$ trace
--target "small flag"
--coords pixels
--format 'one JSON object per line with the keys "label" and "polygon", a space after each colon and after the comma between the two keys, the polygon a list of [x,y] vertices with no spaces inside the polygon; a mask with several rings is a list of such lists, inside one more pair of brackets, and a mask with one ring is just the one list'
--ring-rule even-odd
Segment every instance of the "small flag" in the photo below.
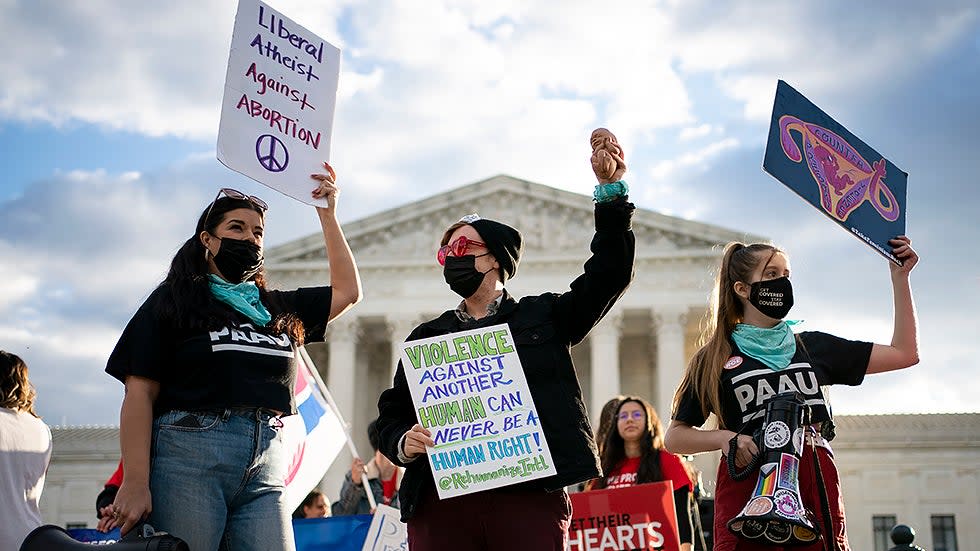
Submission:
{"label": "small flag", "polygon": [[305,353],[297,353],[296,357],[298,364],[294,393],[298,414],[283,418],[286,444],[291,456],[290,463],[285,482],[287,509],[292,510],[299,506],[311,490],[316,487],[346,442],[346,436],[342,423],[329,404],[326,397],[328,390],[320,386],[312,364]]}

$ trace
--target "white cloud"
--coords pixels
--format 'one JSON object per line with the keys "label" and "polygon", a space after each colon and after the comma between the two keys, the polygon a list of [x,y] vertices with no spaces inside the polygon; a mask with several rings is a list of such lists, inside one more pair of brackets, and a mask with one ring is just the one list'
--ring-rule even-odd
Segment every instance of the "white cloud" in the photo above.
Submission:
{"label": "white cloud", "polygon": [[722,129],[714,127],[713,125],[705,123],[699,125],[682,128],[677,138],[681,141],[690,141],[710,135],[722,132]]}
{"label": "white cloud", "polygon": [[[770,115],[776,80],[783,79],[803,90],[812,98],[870,99],[880,94],[876,87],[865,83],[896,83],[930,63],[935,55],[964,35],[980,16],[975,7],[966,2],[946,5],[939,11],[934,5],[907,4],[892,10],[863,9],[841,2],[802,5],[778,2],[733,4],[695,3],[684,6],[691,12],[686,19],[692,24],[675,30],[680,66],[685,73],[709,72],[716,75],[722,91],[744,105],[744,117],[764,123]],[[873,21],[876,27],[888,32],[869,32],[866,21]]]}
{"label": "white cloud", "polygon": [[[715,74],[724,91],[743,104],[746,117],[760,119],[767,115],[776,76],[798,80],[818,96],[833,91],[874,93],[839,75],[860,73],[862,82],[873,82],[923,63],[975,21],[976,13],[968,9],[924,10],[922,14],[875,13],[875,21],[887,17],[890,33],[866,33],[866,26],[842,24],[834,8],[793,6],[781,3],[732,5],[686,3],[682,6],[627,4],[605,11],[586,1],[564,2],[558,18],[552,5],[515,2],[336,2],[315,7],[298,0],[280,0],[272,5],[344,49],[357,71],[344,64],[339,109],[357,111],[359,125],[415,129],[437,139],[442,128],[450,135],[477,127],[495,129],[513,126],[520,114],[546,106],[553,95],[587,98],[605,106],[599,122],[616,128],[628,142],[666,126],[697,123],[684,76],[694,73]],[[5,83],[0,98],[0,114],[11,119],[64,123],[75,120],[153,135],[173,135],[209,140],[215,135],[234,12],[234,3],[181,1],[149,5],[100,1],[68,3],[48,1],[14,4],[3,15],[8,30],[0,40],[5,50],[21,52],[0,61]],[[835,26],[836,32],[819,41],[799,30],[801,19],[814,29]],[[372,109],[358,110],[352,102],[366,102]],[[26,43],[48,45],[43,48],[17,48]],[[412,143],[400,132],[402,150]],[[385,106],[398,105],[396,116]]]}
{"label": "white cloud", "polygon": [[708,161],[722,154],[739,146],[738,140],[734,138],[725,138],[725,139],[712,143],[698,150],[686,153],[677,158],[661,161],[655,164],[650,171],[651,178],[655,181],[665,181],[670,179],[673,174],[680,170],[689,169],[705,169],[708,165]]}
{"label": "white cloud", "polygon": [[[626,148],[633,199],[639,206],[774,238],[793,252],[802,311],[816,328],[886,343],[890,335],[888,278],[882,260],[842,233],[758,169],[776,78],[784,78],[833,113],[862,97],[883,97],[976,26],[976,9],[912,4],[882,14],[840,2],[806,8],[778,2],[722,5],[711,2],[626,3],[607,10],[584,0],[564,2],[559,10],[547,3],[478,0],[417,2],[347,0],[315,5],[303,0],[277,0],[272,5],[345,50],[331,158],[340,175],[342,220],[349,220],[501,172],[586,193],[594,183],[588,166],[588,133],[597,125],[612,128]],[[165,271],[171,256],[218,187],[227,184],[270,201],[269,244],[318,231],[313,212],[217,165],[213,149],[235,3],[221,0],[148,4],[96,0],[71,3],[48,1],[11,3],[0,18],[7,30],[0,43],[11,55],[1,58],[0,119],[67,125],[82,122],[154,136],[177,136],[199,141],[202,152],[181,160],[160,159],[167,168],[119,173],[70,171],[55,173],[0,206],[0,276],[6,284],[0,303],[0,341],[24,347],[43,366],[61,366],[80,381],[98,377],[89,391],[110,397],[119,387],[93,366],[103,362],[122,324]],[[954,312],[976,310],[976,261],[957,255],[954,268],[934,259],[950,248],[944,236],[950,226],[965,234],[972,228],[966,220],[931,226],[922,207],[909,222],[920,243],[933,245],[932,260],[919,268],[931,300],[922,302],[923,366],[873,380],[865,391],[898,403],[903,385],[969,398],[977,391],[966,371],[977,362],[955,342],[976,343],[976,329],[949,336],[948,323],[972,329],[972,320]],[[959,300],[941,300],[949,272],[970,272]],[[844,394],[845,407],[886,407],[879,398]],[[935,158],[914,156],[922,173],[933,169]],[[954,366],[927,386],[932,366]],[[800,30],[801,21],[821,32],[819,42]],[[929,193],[942,196],[941,182],[929,181]],[[867,33],[869,19],[890,32]]]}
{"label": "white cloud", "polygon": [[37,291],[40,281],[29,273],[24,273],[24,266],[10,261],[15,258],[12,247],[0,241],[0,257],[5,260],[0,266],[0,279],[4,285],[4,291],[0,296],[0,313],[13,304],[19,302],[32,295]]}

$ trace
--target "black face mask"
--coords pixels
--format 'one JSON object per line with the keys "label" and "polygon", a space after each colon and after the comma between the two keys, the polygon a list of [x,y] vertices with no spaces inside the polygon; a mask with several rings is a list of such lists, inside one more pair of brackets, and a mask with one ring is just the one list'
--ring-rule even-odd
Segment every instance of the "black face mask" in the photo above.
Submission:
{"label": "black face mask", "polygon": [[758,281],[751,284],[749,302],[764,315],[776,319],[783,319],[789,312],[794,303],[792,286],[788,276],[770,280]]}
{"label": "black face mask", "polygon": [[481,272],[475,268],[476,255],[466,255],[457,257],[453,256],[446,257],[444,268],[444,276],[445,280],[453,291],[465,299],[473,295],[479,288],[485,277],[493,268],[485,272]]}
{"label": "black face mask", "polygon": [[229,283],[237,284],[247,280],[256,274],[263,267],[264,257],[259,246],[251,241],[228,238],[221,238],[221,240],[218,253],[213,258],[215,265]]}

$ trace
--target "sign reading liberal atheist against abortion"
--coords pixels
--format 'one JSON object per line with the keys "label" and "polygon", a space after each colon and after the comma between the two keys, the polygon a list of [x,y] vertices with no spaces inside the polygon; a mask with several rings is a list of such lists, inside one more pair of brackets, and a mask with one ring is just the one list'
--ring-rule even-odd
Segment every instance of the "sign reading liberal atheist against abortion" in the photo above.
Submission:
{"label": "sign reading liberal atheist against abortion", "polygon": [[259,0],[240,0],[233,32],[222,106],[217,147],[217,159],[228,167],[289,196],[310,205],[327,206],[326,199],[313,200],[310,195],[316,184],[308,175],[325,172],[322,162],[328,161],[339,76],[340,50]]}
{"label": "sign reading liberal atheist against abortion", "polygon": [[431,431],[435,444],[427,454],[440,499],[476,492],[554,475],[556,471],[509,327],[505,323],[488,327],[406,342],[401,345],[400,357],[420,424]]}
{"label": "sign reading liberal atheist against abortion", "polygon": [[880,254],[897,264],[902,264],[892,253],[888,240],[905,233],[905,212],[908,175],[854,135],[781,79],[777,86],[763,169]]}

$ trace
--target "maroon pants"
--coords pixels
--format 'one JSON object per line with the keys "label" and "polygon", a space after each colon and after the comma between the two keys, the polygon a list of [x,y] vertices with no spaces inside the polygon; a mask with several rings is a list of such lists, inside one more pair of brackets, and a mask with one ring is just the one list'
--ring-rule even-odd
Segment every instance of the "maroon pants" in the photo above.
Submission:
{"label": "maroon pants", "polygon": [[[768,545],[738,537],[727,528],[727,523],[740,513],[752,495],[757,482],[757,476],[750,476],[742,481],[734,481],[729,478],[726,459],[722,457],[718,471],[714,515],[714,551],[773,551],[777,550],[824,551],[822,538],[809,545],[788,547]],[[838,473],[830,451],[822,447],[816,447],[827,495],[832,522],[832,533],[841,551],[850,551],[845,525]],[[799,469],[799,488],[803,503],[807,510],[812,511],[819,524],[816,528],[824,535],[825,526],[813,458],[813,447],[809,443],[804,446]]]}
{"label": "maroon pants", "polygon": [[571,503],[566,491],[547,492],[543,490],[518,490],[496,489],[440,500],[434,490],[424,493],[413,516],[408,520],[408,541],[410,551],[493,551],[497,550],[518,551],[564,551],[571,514]]}

